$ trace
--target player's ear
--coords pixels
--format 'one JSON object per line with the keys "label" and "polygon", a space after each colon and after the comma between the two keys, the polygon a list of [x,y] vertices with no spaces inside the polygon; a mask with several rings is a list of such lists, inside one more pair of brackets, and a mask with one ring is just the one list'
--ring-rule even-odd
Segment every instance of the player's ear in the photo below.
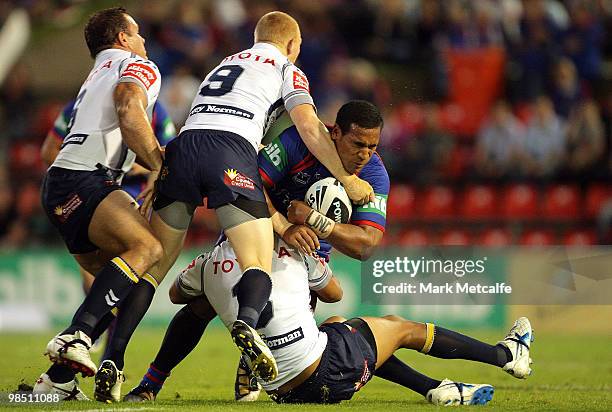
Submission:
{"label": "player's ear", "polygon": [[330,132],[330,133],[332,140],[337,141],[339,140],[342,134],[341,130],[338,124],[335,124]]}
{"label": "player's ear", "polygon": [[117,44],[123,47],[127,47],[129,43],[128,42],[128,38],[127,33],[123,32],[125,31],[121,31],[117,34],[117,38],[116,40]]}

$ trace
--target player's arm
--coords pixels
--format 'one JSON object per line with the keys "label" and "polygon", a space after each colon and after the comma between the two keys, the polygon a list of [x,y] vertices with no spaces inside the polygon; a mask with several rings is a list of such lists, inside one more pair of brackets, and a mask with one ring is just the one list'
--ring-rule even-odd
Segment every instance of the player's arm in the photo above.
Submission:
{"label": "player's arm", "polygon": [[[362,225],[335,223],[325,238],[335,248],[341,252],[353,258],[360,260],[367,260],[371,255],[382,239],[384,232],[374,227],[366,225]],[[288,211],[288,221],[295,224],[304,224],[308,226],[312,212],[317,213],[304,202],[295,200],[291,202]]]}
{"label": "player's arm", "polygon": [[41,148],[41,158],[44,163],[48,167],[53,163],[59,152],[61,147],[62,142],[51,130],[47,135],[45,139]]}
{"label": "player's arm", "polygon": [[289,245],[299,249],[306,254],[313,254],[320,246],[317,235],[309,228],[303,225],[295,225],[289,222],[286,217],[276,210],[269,197],[267,192],[264,187],[264,192],[271,217],[274,231],[277,234]]}
{"label": "player's arm", "polygon": [[308,272],[308,281],[311,292],[315,293],[320,300],[326,303],[332,303],[340,301],[343,295],[343,291],[338,280],[333,274],[332,270],[326,262],[321,259],[306,255],[305,260]]}
{"label": "player's arm", "polygon": [[120,82],[116,87],[114,91],[114,101],[123,140],[130,149],[134,152],[141,163],[151,171],[160,171],[162,163],[162,157],[159,144],[155,136],[148,118],[146,111],[148,104],[148,99],[146,94],[138,84],[131,82]]}
{"label": "player's arm", "polygon": [[341,161],[334,144],[326,127],[319,119],[316,114],[313,106],[309,104],[301,104],[292,108],[289,112],[289,114],[307,148],[325,167],[335,177],[343,184],[347,193],[353,202],[361,205],[374,200],[374,193],[370,184],[353,174],[349,174],[344,168]]}
{"label": "player's arm", "polygon": [[140,86],[132,82],[119,82],[115,88],[113,97],[123,140],[128,147],[135,153],[140,162],[150,171],[146,186],[136,200],[144,199],[141,208],[141,213],[147,217],[151,206],[154,184],[160,172],[162,164],[162,152],[153,131],[146,112],[148,101],[147,95]]}

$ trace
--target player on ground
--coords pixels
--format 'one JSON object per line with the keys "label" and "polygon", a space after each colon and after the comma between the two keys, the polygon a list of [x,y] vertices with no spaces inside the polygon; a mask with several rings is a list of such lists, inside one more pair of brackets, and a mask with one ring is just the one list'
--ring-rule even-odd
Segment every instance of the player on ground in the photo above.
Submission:
{"label": "player on ground", "polygon": [[[181,248],[195,208],[203,204],[203,198],[208,197],[208,207],[215,209],[219,222],[235,248],[239,264],[244,273],[236,290],[240,309],[231,333],[235,343],[246,356],[255,374],[266,380],[273,380],[277,374],[274,358],[254,329],[271,292],[272,284],[269,277],[273,239],[273,230],[260,177],[257,170],[257,151],[267,129],[281,111],[286,109],[308,148],[344,185],[350,198],[361,203],[368,202],[373,195],[370,185],[344,169],[327,131],[316,115],[306,76],[294,64],[300,52],[301,37],[298,23],[290,16],[279,11],[263,15],[255,29],[253,47],[225,58],[205,79],[192,104],[191,111],[178,138],[168,145],[150,223],[163,244],[164,256],[151,272],[159,283],[174,263]],[[145,203],[142,212],[146,214],[149,206]]]}
{"label": "player on ground", "polygon": [[[76,313],[70,326],[50,341],[46,352],[55,364],[48,373],[54,383],[74,383],[74,374],[67,375],[65,365],[88,376],[96,375],[96,398],[111,399],[113,386],[107,384],[110,374],[117,381],[122,381],[123,354],[130,336],[142,316],[139,306],[148,306],[157,285],[154,278],[146,272],[164,253],[146,220],[138,211],[134,200],[119,186],[123,174],[129,171],[136,158],[151,171],[144,194],[149,194],[161,168],[162,154],[150,124],[150,117],[160,89],[161,77],[155,64],[148,60],[143,38],[138,34],[138,25],[125,9],[118,7],[100,11],[91,16],[85,28],[85,40],[95,62],[76,99],[68,126],[69,133],[64,140],[60,151],[44,179],[42,189],[43,206],[51,221],[59,230],[70,252],[81,266],[96,276],[88,295]],[[88,354],[92,339],[100,335],[114,316],[108,313],[117,306],[122,306],[113,338],[113,355],[102,363],[99,372]]]}
{"label": "player on ground", "polygon": [[[318,328],[311,310],[309,290],[315,291],[321,300],[331,302],[339,300],[342,295],[340,286],[327,265],[320,260],[304,255],[278,238],[273,257],[271,276],[275,286],[261,318],[259,332],[273,352],[278,364],[278,377],[270,382],[260,381],[266,391],[279,403],[333,403],[349,399],[375,375],[416,391],[436,405],[456,405],[485,404],[492,399],[493,387],[485,384],[466,384],[445,379],[440,381],[421,374],[400,361],[393,353],[400,348],[412,349],[438,358],[471,360],[498,366],[518,378],[525,378],[531,373],[529,351],[533,333],[527,317],[517,320],[507,336],[495,346],[438,326],[405,320],[397,316],[355,318],[348,321],[339,317],[332,317]],[[197,257],[177,278],[170,291],[173,303],[189,303],[173,318],[158,354],[140,384],[124,397],[126,401],[154,400],[171,370],[194,349],[200,339],[184,339],[180,332],[187,326],[196,329],[201,335],[209,322],[218,314],[226,327],[230,328],[237,316],[238,306],[234,290],[241,274],[236,264],[236,257],[228,242],[224,241],[211,252]]]}

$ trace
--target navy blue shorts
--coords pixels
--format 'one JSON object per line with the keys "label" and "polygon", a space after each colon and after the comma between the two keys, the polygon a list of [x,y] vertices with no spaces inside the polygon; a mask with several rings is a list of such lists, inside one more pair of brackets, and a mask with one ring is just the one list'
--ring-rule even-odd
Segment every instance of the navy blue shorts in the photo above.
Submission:
{"label": "navy blue shorts", "polygon": [[215,130],[188,130],[183,132],[166,146],[165,158],[157,188],[159,194],[167,198],[199,206],[203,205],[203,198],[208,197],[208,208],[215,208],[235,201],[240,195],[252,201],[265,202],[262,181],[258,171],[257,153],[247,140],[234,133]]}
{"label": "navy blue shorts", "polygon": [[327,334],[328,338],[327,346],[322,355],[320,363],[314,373],[305,381],[297,387],[285,394],[273,397],[279,403],[337,403],[343,400],[348,400],[364,385],[373,377],[376,365],[376,358],[374,350],[365,338],[358,330],[343,323],[322,324],[319,329]]}
{"label": "navy blue shorts", "polygon": [[88,228],[95,210],[102,200],[112,191],[121,189],[110,171],[101,169],[93,171],[81,171],[52,167],[44,177],[41,190],[41,197],[43,208],[54,226],[58,229],[68,249],[71,254],[82,254],[95,251],[100,249],[90,241],[88,235]]}

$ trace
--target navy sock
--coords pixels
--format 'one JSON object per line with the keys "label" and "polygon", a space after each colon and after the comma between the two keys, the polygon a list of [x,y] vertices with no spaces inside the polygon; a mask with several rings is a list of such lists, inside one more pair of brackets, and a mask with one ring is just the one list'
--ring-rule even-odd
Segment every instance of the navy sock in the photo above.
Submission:
{"label": "navy sock", "polygon": [[[71,381],[75,378],[76,374],[71,368],[63,365],[59,365],[54,363],[46,372],[50,379],[55,383],[66,383]],[[110,311],[98,323],[90,336],[93,344],[104,332],[111,323],[116,319],[115,315]]]}
{"label": "navy sock", "polygon": [[447,329],[435,326],[435,331],[433,343],[431,348],[427,354],[435,357],[447,359],[462,359],[476,361],[502,367],[513,358],[511,354],[503,345],[490,345],[472,338]]}
{"label": "navy sock", "polygon": [[239,306],[237,319],[243,321],[251,327],[255,329],[260,315],[267,303],[271,293],[272,285],[271,279],[267,273],[260,269],[252,268],[245,271],[237,285],[237,298]]}
{"label": "navy sock", "polygon": [[177,366],[197,345],[201,339],[208,324],[212,318],[202,318],[196,315],[190,307],[186,305],[175,314],[167,330],[162,344],[152,364],[159,370],[169,374],[173,368]]}
{"label": "navy sock", "polygon": [[138,281],[138,277],[125,261],[119,257],[115,257],[98,272],[90,290],[84,301],[73,318],[71,326],[65,330],[62,334],[71,334],[79,330],[91,337],[93,330],[100,320],[105,315],[128,295],[133,287]]}
{"label": "navy sock", "polygon": [[432,389],[437,387],[441,381],[433,379],[416,371],[404,363],[394,355],[393,355],[375,371],[375,375],[386,380],[393,382],[412,390],[426,397],[427,392]]}
{"label": "navy sock", "polygon": [[122,302],[119,307],[119,311],[116,324],[111,338],[107,344],[103,359],[108,359],[113,361],[119,370],[122,370],[124,366],[124,356],[130,339],[133,333],[149,308],[155,293],[157,283],[151,275],[145,274],[139,283],[135,286],[127,297]]}

